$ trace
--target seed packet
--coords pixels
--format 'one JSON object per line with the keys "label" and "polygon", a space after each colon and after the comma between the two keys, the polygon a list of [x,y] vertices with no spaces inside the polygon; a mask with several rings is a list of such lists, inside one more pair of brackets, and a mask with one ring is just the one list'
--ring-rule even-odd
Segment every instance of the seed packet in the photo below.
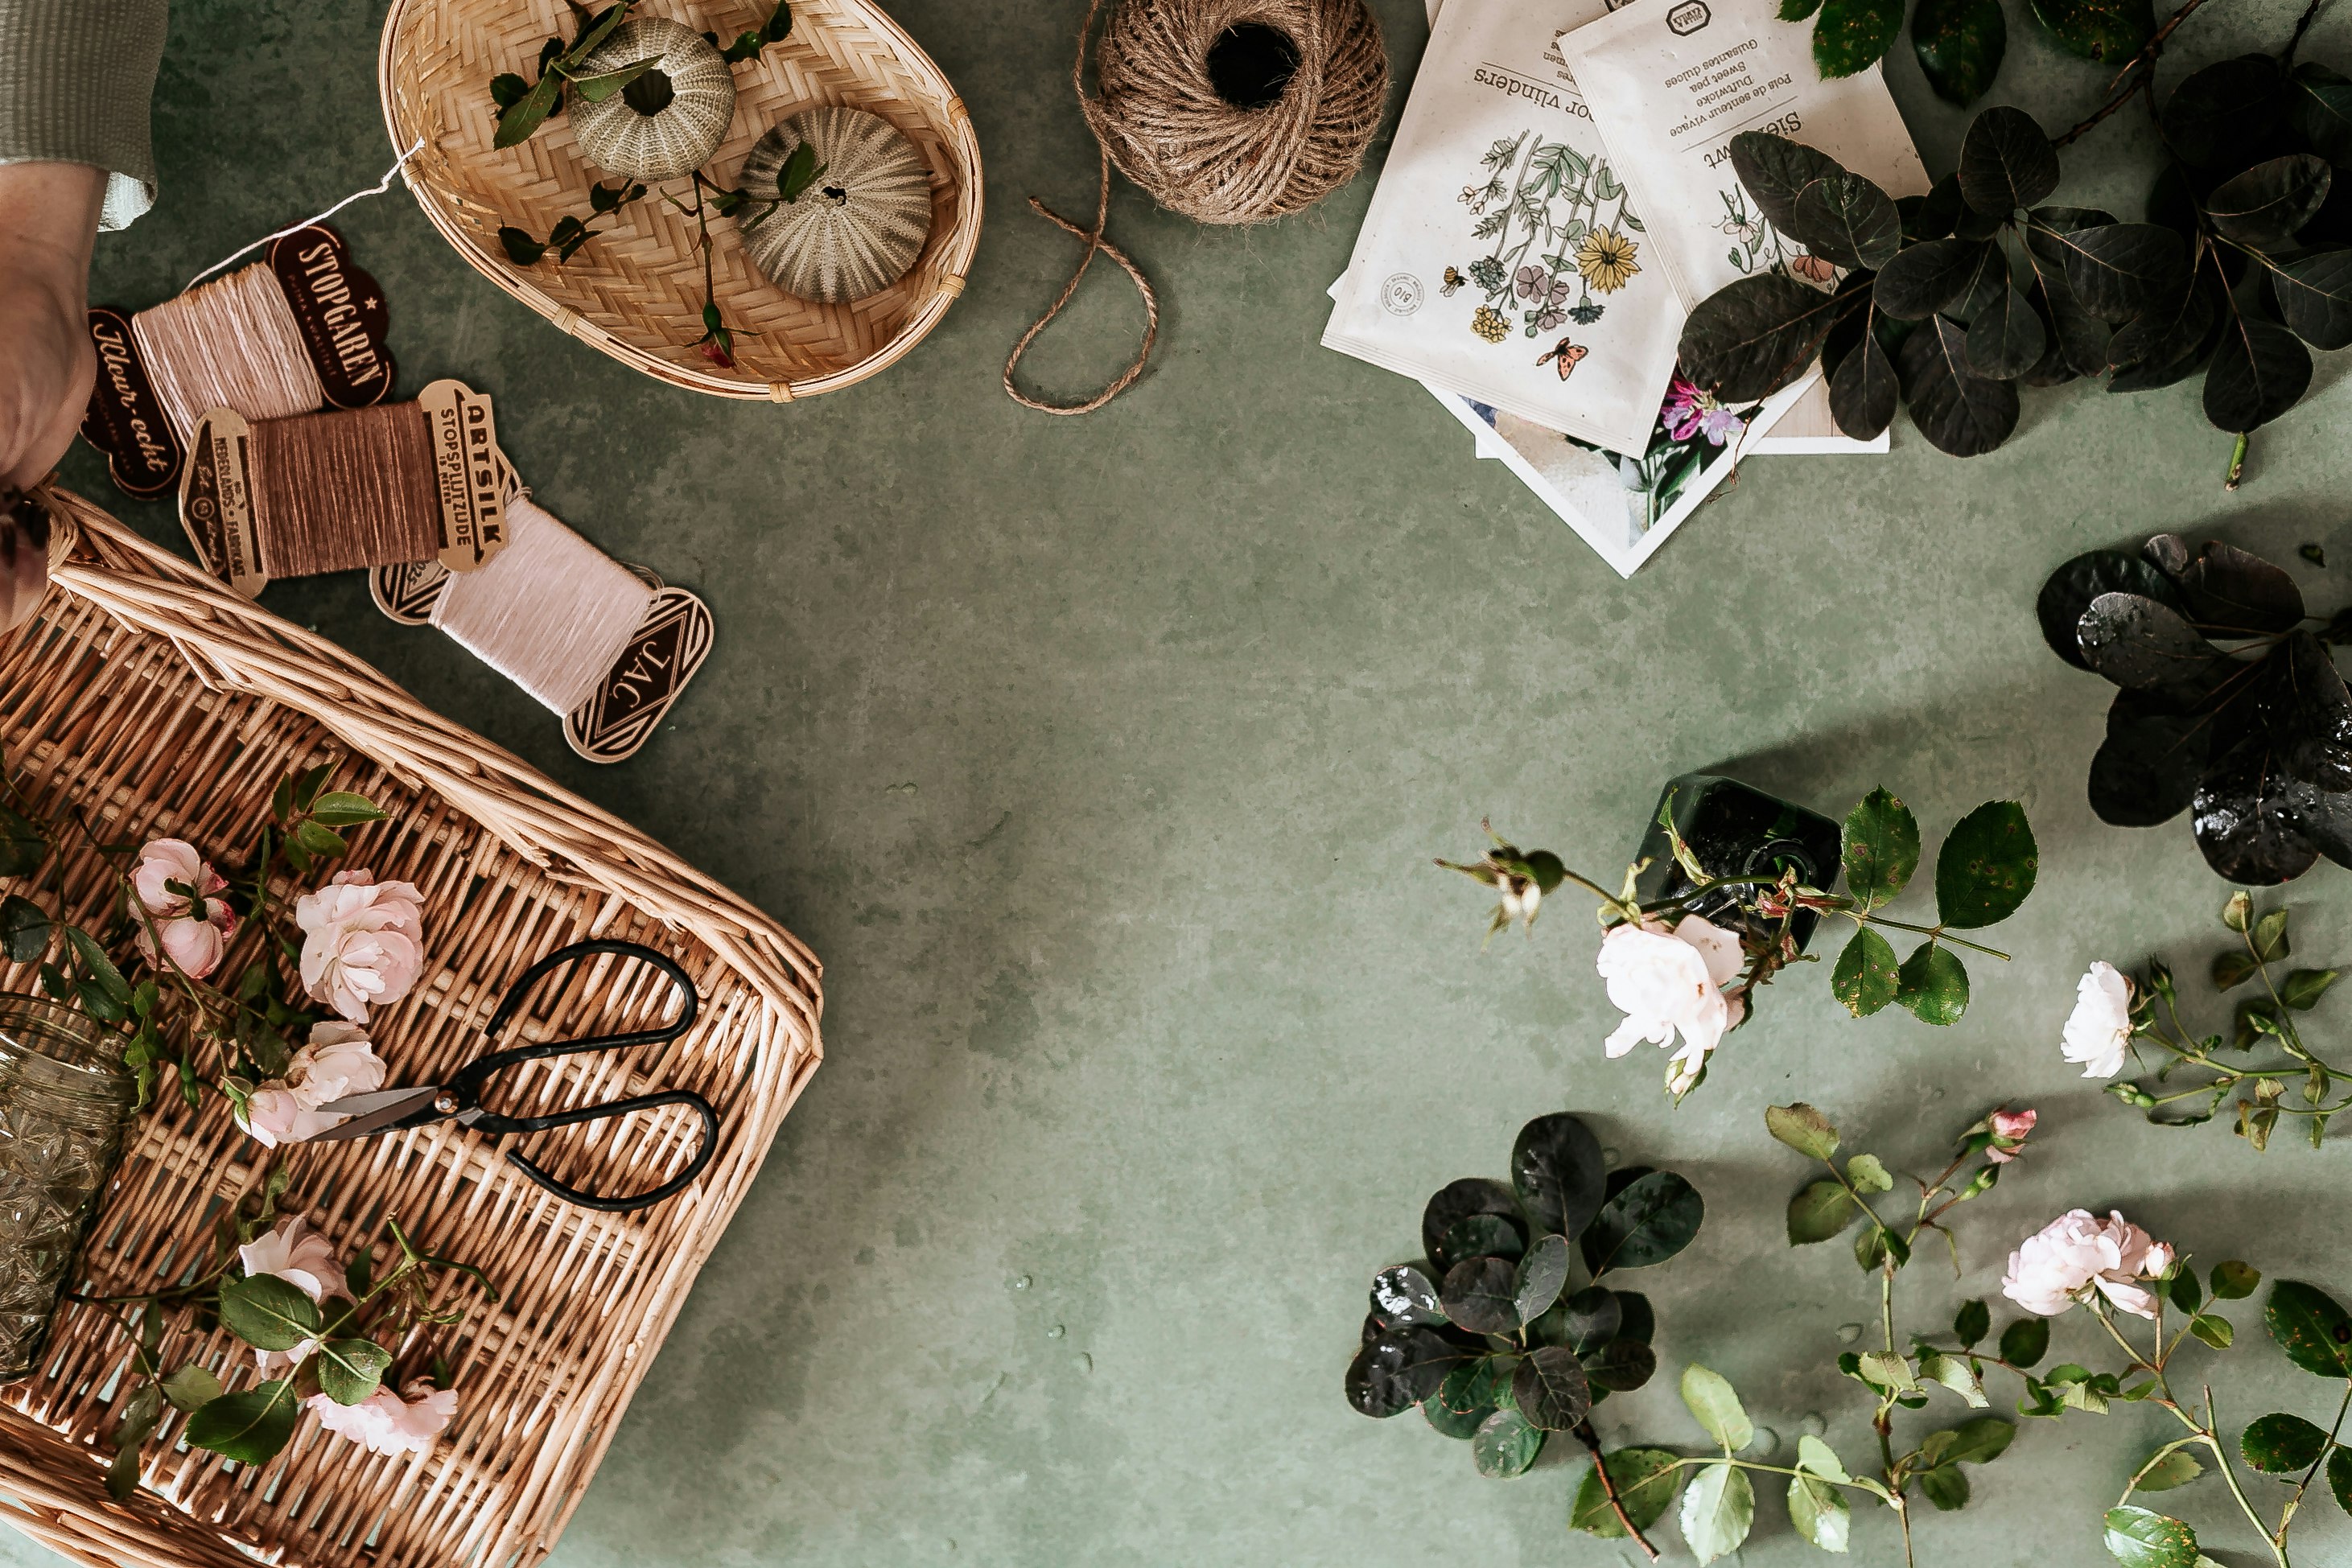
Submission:
{"label": "seed packet", "polygon": [[1835,287],[1835,270],[1766,223],[1734,172],[1728,148],[1734,135],[1750,129],[1779,134],[1816,148],[1897,197],[1926,193],[1930,183],[1877,65],[1853,77],[1823,80],[1811,56],[1812,28],[1779,21],[1780,0],[1630,0],[1624,6],[1561,36],[1558,50],[1576,78],[1621,174],[1640,193],[1655,260],[1674,283],[1686,309],[1742,276],[1777,268],[1823,288]]}
{"label": "seed packet", "polygon": [[1449,0],[1439,16],[1323,340],[1328,346],[1607,448],[1637,455],[1645,448],[1672,370],[1684,306],[1650,257],[1644,208],[1627,191],[1554,44],[1562,29],[1604,16],[1605,0],[1532,7],[1518,0]]}

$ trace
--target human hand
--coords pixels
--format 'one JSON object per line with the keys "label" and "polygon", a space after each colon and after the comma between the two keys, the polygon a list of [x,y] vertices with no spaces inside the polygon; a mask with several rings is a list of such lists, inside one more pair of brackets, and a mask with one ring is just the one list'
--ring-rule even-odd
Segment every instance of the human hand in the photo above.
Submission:
{"label": "human hand", "polygon": [[94,165],[47,162],[0,164],[0,485],[22,491],[45,477],[68,448],[83,417],[95,375],[95,353],[86,325],[89,268],[108,175]]}

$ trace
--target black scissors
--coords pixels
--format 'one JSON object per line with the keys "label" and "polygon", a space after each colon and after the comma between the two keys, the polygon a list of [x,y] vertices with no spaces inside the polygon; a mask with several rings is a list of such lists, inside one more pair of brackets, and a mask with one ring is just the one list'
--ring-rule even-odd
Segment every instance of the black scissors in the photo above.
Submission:
{"label": "black scissors", "polygon": [[637,943],[593,939],[563,946],[530,966],[515,982],[483,1030],[485,1043],[494,1041],[541,978],[562,965],[599,953],[636,958],[662,971],[677,986],[681,1000],[678,1016],[667,1025],[646,1030],[522,1045],[482,1054],[441,1085],[389,1089],[347,1097],[320,1108],[352,1118],[313,1139],[318,1142],[353,1139],[448,1119],[493,1135],[546,1130],[674,1105],[691,1107],[702,1121],[698,1147],[684,1171],[646,1192],[621,1197],[587,1193],[555,1177],[524,1155],[509,1149],[505,1157],[538,1186],[573,1205],[604,1212],[627,1212],[649,1207],[678,1192],[699,1176],[714,1152],[719,1119],[707,1099],[691,1090],[673,1089],[534,1116],[506,1116],[483,1108],[479,1095],[488,1079],[503,1069],[530,1061],[663,1042],[678,1038],[695,1022],[699,998],[689,976],[673,960]]}

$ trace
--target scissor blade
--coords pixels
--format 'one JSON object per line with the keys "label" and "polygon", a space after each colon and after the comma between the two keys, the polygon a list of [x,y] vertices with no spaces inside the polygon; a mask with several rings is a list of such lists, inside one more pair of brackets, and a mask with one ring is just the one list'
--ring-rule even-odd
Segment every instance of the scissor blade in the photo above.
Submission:
{"label": "scissor blade", "polygon": [[345,1098],[319,1108],[325,1113],[350,1115],[352,1119],[315,1136],[311,1142],[336,1141],[364,1137],[387,1129],[430,1107],[438,1092],[433,1087],[380,1091]]}

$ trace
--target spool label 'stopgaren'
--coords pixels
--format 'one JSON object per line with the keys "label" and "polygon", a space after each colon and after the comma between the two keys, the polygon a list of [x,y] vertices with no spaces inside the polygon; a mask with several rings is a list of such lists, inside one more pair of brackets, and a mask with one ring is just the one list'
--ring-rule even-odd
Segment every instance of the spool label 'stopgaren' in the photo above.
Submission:
{"label": "spool label 'stopgaren'", "polygon": [[247,599],[257,596],[268,580],[259,566],[259,546],[249,479],[249,424],[232,409],[216,408],[207,411],[194,434],[190,457],[182,475],[179,497],[183,526],[206,569]]}
{"label": "spool label 'stopgaren'", "polygon": [[451,571],[468,572],[480,568],[504,546],[506,536],[502,479],[491,399],[457,382],[445,379],[429,383],[418,395],[431,440],[441,512],[439,561]]}

